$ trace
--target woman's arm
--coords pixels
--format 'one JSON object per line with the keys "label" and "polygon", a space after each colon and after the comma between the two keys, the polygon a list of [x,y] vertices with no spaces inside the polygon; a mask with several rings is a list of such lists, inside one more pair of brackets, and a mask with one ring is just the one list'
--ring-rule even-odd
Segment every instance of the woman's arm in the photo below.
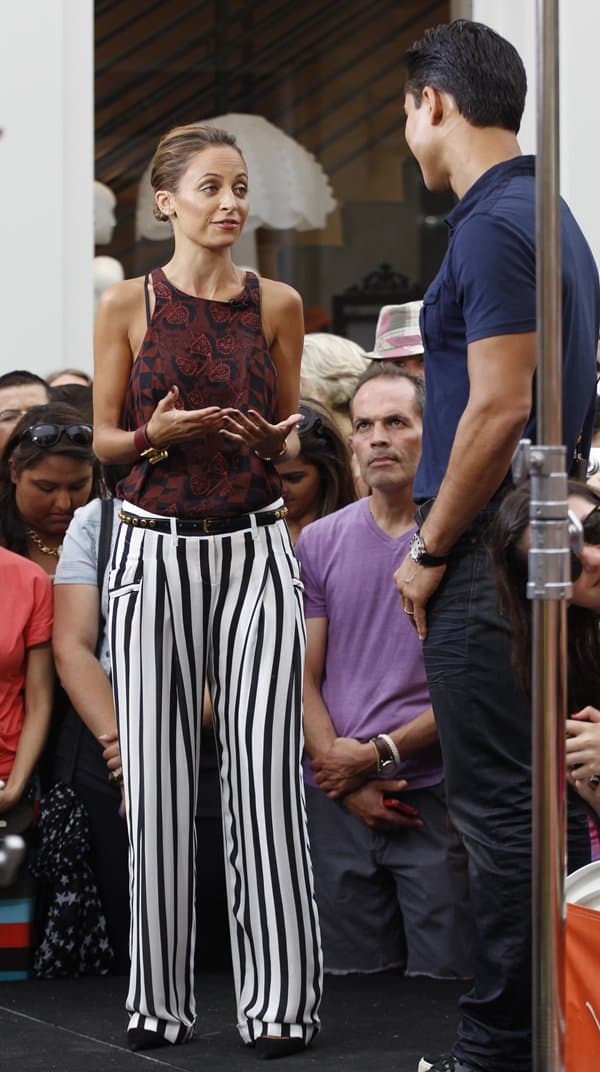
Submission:
{"label": "woman's arm", "polygon": [[[140,452],[134,445],[135,431],[123,431],[122,418],[132,364],[145,334],[144,278],[121,281],[106,289],[101,296],[97,312],[94,336],[94,382],[93,395],[94,417],[94,449],[101,462],[127,464],[139,460]],[[152,447],[165,448],[172,444],[205,434],[220,425],[221,411],[217,405],[198,410],[186,410],[178,408],[179,392],[177,385],[172,385],[166,395],[160,400],[146,425],[147,441]]]}
{"label": "woman's arm", "polygon": [[99,608],[99,592],[96,586],[84,584],[61,584],[54,587],[54,605],[53,647],[57,673],[73,706],[94,736],[99,739],[105,735],[111,736],[116,733],[116,722],[111,683],[95,654],[98,636]]}
{"label": "woman's arm", "polygon": [[304,338],[304,326],[302,301],[299,294],[288,285],[270,280],[261,280],[261,296],[263,319],[263,328],[271,357],[278,373],[277,403],[277,416],[281,422],[297,411],[300,397],[300,369]]}
{"label": "woman's arm", "polygon": [[278,375],[276,410],[278,422],[273,424],[266,421],[263,415],[252,410],[246,415],[236,410],[224,411],[222,435],[238,442],[242,442],[265,457],[274,460],[281,452],[283,445],[287,440],[286,454],[292,458],[298,456],[300,445],[295,426],[302,417],[298,412],[300,388],[300,367],[304,337],[304,326],[302,302],[299,294],[287,284],[261,278],[260,284],[263,333]]}
{"label": "woman's arm", "polygon": [[46,739],[50,722],[52,707],[54,678],[51,647],[49,643],[29,647],[26,653],[24,700],[25,707],[24,720],[12,768],[4,789],[0,789],[0,814],[18,802],[23,794],[39,757]]}
{"label": "woman's arm", "polygon": [[143,302],[143,280],[134,279],[122,281],[106,289],[101,296],[96,317],[94,336],[94,371],[93,394],[94,422],[94,449],[101,462],[109,464],[134,462],[140,455],[134,446],[134,433],[124,431],[121,426],[122,416],[133,358],[131,343],[131,332],[139,315],[139,307]]}

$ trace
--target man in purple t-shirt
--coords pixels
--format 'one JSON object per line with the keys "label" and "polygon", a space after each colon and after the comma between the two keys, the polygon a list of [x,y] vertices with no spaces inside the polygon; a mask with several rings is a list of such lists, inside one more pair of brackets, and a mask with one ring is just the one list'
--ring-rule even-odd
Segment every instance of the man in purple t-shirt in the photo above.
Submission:
{"label": "man in purple t-shirt", "polygon": [[466,858],[456,833],[449,827],[437,733],[427,688],[421,645],[398,600],[392,578],[414,534],[412,486],[421,446],[424,387],[418,378],[385,362],[372,365],[360,378],[352,404],[352,444],[363,479],[371,489],[370,496],[304,528],[296,549],[302,568],[308,636],[305,683],[306,788],[310,835],[326,970],[335,973],[380,971],[403,965],[408,973],[444,977],[466,977],[471,966],[471,927],[467,891]]}

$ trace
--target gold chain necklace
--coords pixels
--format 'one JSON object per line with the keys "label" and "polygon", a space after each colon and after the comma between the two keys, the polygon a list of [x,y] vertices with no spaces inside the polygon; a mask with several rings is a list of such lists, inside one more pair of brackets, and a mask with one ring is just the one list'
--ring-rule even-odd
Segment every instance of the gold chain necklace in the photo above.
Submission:
{"label": "gold chain necklace", "polygon": [[36,532],[29,527],[26,531],[27,536],[32,542],[42,553],[58,559],[61,551],[61,547],[50,547],[44,544],[42,540]]}

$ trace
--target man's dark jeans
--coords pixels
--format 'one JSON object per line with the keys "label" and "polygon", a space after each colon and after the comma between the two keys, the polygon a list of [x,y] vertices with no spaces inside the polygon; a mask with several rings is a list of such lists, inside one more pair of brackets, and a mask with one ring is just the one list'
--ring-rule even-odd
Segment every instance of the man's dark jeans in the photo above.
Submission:
{"label": "man's dark jeans", "polygon": [[454,551],[440,587],[428,606],[428,634],[424,649],[427,677],[442,746],[449,810],[467,848],[475,937],[474,987],[461,999],[461,1018],[453,1054],[466,1063],[497,1072],[530,1072],[531,1060],[531,708],[511,673],[510,639],[506,622],[499,614],[496,589],[483,532],[465,536]]}

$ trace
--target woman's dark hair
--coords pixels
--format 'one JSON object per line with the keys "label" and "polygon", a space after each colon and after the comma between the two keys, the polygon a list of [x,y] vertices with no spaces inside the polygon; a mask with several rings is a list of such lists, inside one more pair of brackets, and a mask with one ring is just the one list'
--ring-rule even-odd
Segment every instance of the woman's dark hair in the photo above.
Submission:
{"label": "woman's dark hair", "polygon": [[311,398],[305,398],[300,401],[299,411],[304,417],[297,430],[301,445],[300,456],[307,463],[314,465],[319,471],[321,483],[321,493],[319,517],[323,517],[355,501],[357,497],[351,467],[351,462],[349,449],[332,416],[325,405]]}
{"label": "woman's dark hair", "polygon": [[[226,146],[235,149],[243,160],[242,154],[234,135],[221,129],[197,122],[172,128],[160,139],[151,163],[150,183],[154,191],[165,190],[172,193],[176,192],[181,178],[187,167],[190,159],[197,153],[211,146]],[[168,217],[154,204],[153,211],[155,218],[161,221],[167,221]]]}
{"label": "woman's dark hair", "polygon": [[[528,568],[527,554],[523,546],[523,539],[529,524],[530,489],[527,483],[507,493],[500,504],[491,531],[491,550],[502,612],[507,615],[512,631],[512,658],[514,672],[523,689],[529,694],[531,690],[531,658],[532,624],[531,602],[526,595]],[[570,711],[580,710],[600,694],[600,616],[590,609],[571,604],[568,609],[568,691]],[[589,501],[591,507],[600,503],[600,495],[589,485],[576,481],[568,481],[568,494],[577,496]]]}
{"label": "woman's dark hair", "polygon": [[513,45],[485,25],[467,20],[459,19],[447,24],[442,24],[426,31],[423,38],[413,44],[406,54],[408,73],[404,91],[413,95],[417,108],[421,104],[423,89],[428,85],[453,97],[461,115],[475,127],[497,127],[518,133],[525,104],[527,81],[523,62]]}
{"label": "woman's dark hair", "polygon": [[38,447],[28,435],[28,430],[40,425],[56,424],[66,427],[76,427],[84,424],[81,414],[76,410],[62,403],[50,403],[46,405],[35,406],[24,415],[15,427],[6,444],[3,456],[0,460],[0,545],[28,558],[26,528],[16,505],[15,486],[11,478],[11,469],[18,475],[28,469],[35,469],[42,459],[50,454],[63,456],[89,463],[92,468],[92,483],[90,499],[102,495],[101,467],[93,452],[91,442],[75,442],[63,435],[51,446]]}

